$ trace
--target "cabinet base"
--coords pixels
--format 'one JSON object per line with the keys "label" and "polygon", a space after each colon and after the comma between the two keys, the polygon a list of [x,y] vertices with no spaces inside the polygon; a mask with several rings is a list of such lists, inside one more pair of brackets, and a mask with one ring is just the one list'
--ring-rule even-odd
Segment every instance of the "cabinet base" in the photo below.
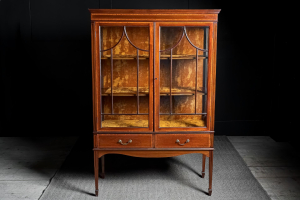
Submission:
{"label": "cabinet base", "polygon": [[99,177],[103,179],[105,178],[105,173],[100,173]]}
{"label": "cabinet base", "polygon": [[172,157],[186,154],[195,153],[199,153],[203,155],[202,168],[202,178],[204,178],[205,174],[205,158],[209,156],[209,184],[208,195],[211,196],[212,192],[212,179],[213,157],[213,150],[157,150],[153,151],[141,150],[94,150],[94,161],[95,183],[95,195],[98,196],[98,188],[99,166],[99,158],[101,158],[102,172],[99,177],[103,178],[105,177],[104,168],[104,155],[107,154],[119,154],[131,156],[136,157],[155,158],[168,157]]}

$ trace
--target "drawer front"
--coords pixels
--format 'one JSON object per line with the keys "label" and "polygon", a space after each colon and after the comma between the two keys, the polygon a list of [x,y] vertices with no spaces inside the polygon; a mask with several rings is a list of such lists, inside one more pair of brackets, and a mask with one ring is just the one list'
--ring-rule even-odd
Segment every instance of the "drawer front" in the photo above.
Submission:
{"label": "drawer front", "polygon": [[133,147],[138,148],[151,148],[152,146],[152,134],[99,134],[98,137],[98,147],[103,148],[129,148]]}
{"label": "drawer front", "polygon": [[210,147],[211,144],[210,139],[210,134],[156,134],[155,139],[155,147],[160,148],[195,148],[206,147],[204,148]]}

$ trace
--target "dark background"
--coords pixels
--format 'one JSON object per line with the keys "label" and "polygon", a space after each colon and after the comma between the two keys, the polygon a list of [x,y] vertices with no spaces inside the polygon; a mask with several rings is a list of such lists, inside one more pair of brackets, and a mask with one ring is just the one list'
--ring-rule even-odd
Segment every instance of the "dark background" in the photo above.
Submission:
{"label": "dark background", "polygon": [[135,0],[23,0],[0,0],[0,53],[1,75],[1,136],[69,136],[73,135],[92,136],[92,89],[90,19],[88,8],[139,9],[222,9],[219,15],[218,32],[216,107],[216,121],[215,125],[216,135],[268,135],[278,141],[295,141],[297,135],[296,128],[296,112],[297,94],[295,65],[297,56],[291,50],[295,43],[297,25],[293,21],[296,13],[292,11],[295,6],[286,1],[262,1],[182,0],[153,0],[149,1]]}

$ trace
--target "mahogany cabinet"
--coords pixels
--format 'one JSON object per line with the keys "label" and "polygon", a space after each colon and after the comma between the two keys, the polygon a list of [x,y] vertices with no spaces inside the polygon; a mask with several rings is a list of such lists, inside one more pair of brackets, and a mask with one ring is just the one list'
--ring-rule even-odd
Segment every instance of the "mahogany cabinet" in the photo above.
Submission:
{"label": "mahogany cabinet", "polygon": [[212,195],[212,175],[214,140],[215,87],[216,69],[217,23],[219,10],[127,10],[105,9],[91,9],[92,72],[93,88],[93,110],[95,189],[96,196],[98,196],[99,157],[101,160],[101,171],[100,176],[104,178],[104,154],[120,154],[132,156],[153,158],[160,157],[169,157],[192,153],[202,153],[202,179],[205,174],[205,165],[206,157],[209,157],[209,183],[208,194]]}

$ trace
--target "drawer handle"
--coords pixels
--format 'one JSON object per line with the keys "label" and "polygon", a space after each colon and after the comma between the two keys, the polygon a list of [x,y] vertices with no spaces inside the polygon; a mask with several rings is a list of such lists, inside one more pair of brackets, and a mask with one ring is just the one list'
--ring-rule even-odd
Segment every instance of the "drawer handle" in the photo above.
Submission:
{"label": "drawer handle", "polygon": [[122,145],[129,145],[127,144],[132,143],[132,140],[130,138],[129,141],[127,143],[123,143],[121,139],[117,142],[120,143]]}
{"label": "drawer handle", "polygon": [[181,144],[180,145],[180,140],[178,139],[177,138],[176,143],[179,143],[177,144],[182,146],[185,145],[185,144],[190,142],[190,140],[188,138],[185,143]]}

